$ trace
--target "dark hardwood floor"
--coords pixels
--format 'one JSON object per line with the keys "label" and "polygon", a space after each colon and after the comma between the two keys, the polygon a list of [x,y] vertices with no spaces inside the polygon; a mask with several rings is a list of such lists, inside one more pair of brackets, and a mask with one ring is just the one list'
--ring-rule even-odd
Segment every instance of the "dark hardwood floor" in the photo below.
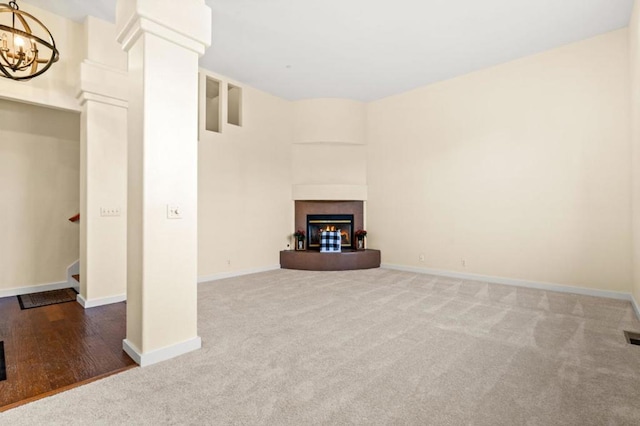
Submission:
{"label": "dark hardwood floor", "polygon": [[126,306],[124,302],[85,310],[77,302],[71,302],[24,310],[20,309],[17,297],[0,298],[0,341],[4,342],[7,380],[0,381],[0,412],[22,404],[137,366],[122,349],[122,341],[125,336],[126,324]]}

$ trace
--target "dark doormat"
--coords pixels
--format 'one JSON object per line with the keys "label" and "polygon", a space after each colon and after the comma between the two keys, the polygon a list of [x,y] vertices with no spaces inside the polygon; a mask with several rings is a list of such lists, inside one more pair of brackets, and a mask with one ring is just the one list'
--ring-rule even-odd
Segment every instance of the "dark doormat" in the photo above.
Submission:
{"label": "dark doormat", "polygon": [[55,290],[29,294],[17,296],[21,309],[28,309],[62,303],[75,301],[77,293],[74,289],[68,287],[67,289]]}
{"label": "dark doormat", "polygon": [[6,366],[4,348],[4,342],[0,341],[0,381],[3,381],[7,379],[6,372]]}

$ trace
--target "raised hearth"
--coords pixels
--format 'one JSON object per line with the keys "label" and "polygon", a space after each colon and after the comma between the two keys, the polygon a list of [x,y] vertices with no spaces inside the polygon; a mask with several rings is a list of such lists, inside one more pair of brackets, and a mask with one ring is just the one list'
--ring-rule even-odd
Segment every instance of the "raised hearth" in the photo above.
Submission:
{"label": "raised hearth", "polygon": [[380,267],[381,257],[379,250],[368,249],[359,251],[349,250],[345,250],[340,253],[321,253],[317,251],[310,250],[300,251],[292,251],[286,250],[280,252],[280,260],[281,268],[286,269],[308,270],[319,271],[334,271],[349,270],[370,269]]}

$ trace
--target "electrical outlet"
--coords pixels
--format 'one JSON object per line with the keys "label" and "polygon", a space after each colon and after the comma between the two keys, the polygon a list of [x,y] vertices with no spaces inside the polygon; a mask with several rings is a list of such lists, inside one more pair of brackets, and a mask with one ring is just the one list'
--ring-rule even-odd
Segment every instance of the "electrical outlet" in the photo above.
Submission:
{"label": "electrical outlet", "polygon": [[105,217],[115,217],[120,216],[120,208],[116,207],[101,207],[100,210],[100,216]]}
{"label": "electrical outlet", "polygon": [[419,261],[424,263],[425,261],[425,256],[422,252],[420,255],[419,253]]}
{"label": "electrical outlet", "polygon": [[167,218],[170,219],[182,219],[182,210],[178,205],[172,204],[168,204],[167,207]]}

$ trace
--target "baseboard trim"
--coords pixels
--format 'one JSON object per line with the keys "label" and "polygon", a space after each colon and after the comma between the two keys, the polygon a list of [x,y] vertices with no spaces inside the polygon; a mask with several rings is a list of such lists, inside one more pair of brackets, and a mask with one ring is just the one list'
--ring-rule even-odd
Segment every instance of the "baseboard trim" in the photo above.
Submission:
{"label": "baseboard trim", "polygon": [[124,294],[113,296],[94,299],[88,300],[84,298],[80,293],[77,297],[77,302],[86,309],[101,306],[117,303],[121,302],[126,301],[126,294]]}
{"label": "baseboard trim", "polygon": [[414,267],[401,265],[389,264],[382,264],[381,268],[410,272],[427,274],[452,278],[480,281],[497,284],[507,285],[551,291],[584,295],[622,300],[632,301],[633,299],[630,293],[593,289],[552,283],[531,281],[525,280],[491,276],[453,271]]}
{"label": "baseboard trim", "polygon": [[69,283],[66,281],[62,281],[60,282],[56,282],[44,284],[15,288],[7,289],[0,290],[0,298],[15,296],[39,292],[69,288]]}
{"label": "baseboard trim", "polygon": [[267,272],[281,269],[279,264],[265,267],[237,271],[221,273],[210,275],[198,277],[198,283],[203,283],[241,276],[254,274],[258,273]]}
{"label": "baseboard trim", "polygon": [[148,366],[200,349],[202,345],[201,338],[198,336],[194,338],[180,343],[145,353],[142,353],[136,346],[126,339],[123,340],[123,349],[136,363],[142,367]]}

